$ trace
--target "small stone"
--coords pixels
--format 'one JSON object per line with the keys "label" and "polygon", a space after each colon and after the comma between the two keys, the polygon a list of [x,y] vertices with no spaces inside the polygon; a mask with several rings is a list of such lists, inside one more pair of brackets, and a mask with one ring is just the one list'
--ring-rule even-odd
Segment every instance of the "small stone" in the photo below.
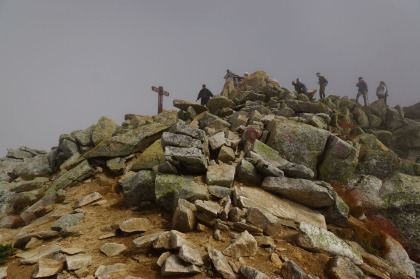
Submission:
{"label": "small stone", "polygon": [[246,231],[242,232],[240,237],[237,239],[224,250],[222,254],[233,257],[238,258],[242,256],[254,256],[257,252],[258,247],[257,242],[252,235],[247,232],[249,231]]}
{"label": "small stone", "polygon": [[286,261],[282,266],[280,272],[280,276],[281,274],[282,278],[289,278],[308,279],[312,279],[312,277],[305,273],[297,264],[292,261]]}
{"label": "small stone", "polygon": [[74,226],[78,224],[83,217],[84,215],[84,213],[76,213],[72,214],[68,214],[61,217],[51,226],[51,229],[56,231],[60,231],[64,229],[67,229]]}
{"label": "small stone", "polygon": [[185,234],[182,233],[175,230],[171,230],[160,234],[156,240],[153,244],[153,248],[158,249],[164,249],[168,250],[173,249],[178,249],[183,245],[187,245],[192,247],[193,245],[185,239]]}
{"label": "small stone", "polygon": [[274,253],[273,252],[270,256],[270,260],[277,266],[281,266],[282,264],[282,262],[279,257],[278,254]]}
{"label": "small stone", "polygon": [[196,218],[192,210],[189,208],[183,205],[179,205],[175,210],[175,211],[172,218],[172,229],[174,229],[182,232],[186,232],[193,231],[195,227],[196,223]]}
{"label": "small stone", "polygon": [[120,230],[127,233],[138,232],[144,232],[148,230],[149,230],[150,224],[149,220],[145,218],[133,218],[120,223],[119,226]]}
{"label": "small stone", "polygon": [[206,213],[216,218],[221,209],[220,205],[214,202],[198,200],[194,203],[198,211]]}
{"label": "small stone", "polygon": [[186,264],[181,258],[175,255],[171,255],[165,262],[162,267],[161,272],[162,276],[179,276],[194,275],[200,273],[200,269],[194,265],[190,264]]}
{"label": "small stone", "polygon": [[83,252],[84,249],[82,248],[77,248],[73,247],[71,248],[67,248],[63,247],[61,250],[61,252],[68,255],[72,255],[77,254]]}
{"label": "small stone", "polygon": [[213,235],[213,238],[218,241],[221,241],[222,239],[220,230],[216,229]]}
{"label": "small stone", "polygon": [[107,243],[103,245],[102,245],[100,249],[106,256],[111,257],[119,255],[128,248],[124,244],[112,243]]}
{"label": "small stone", "polygon": [[75,271],[75,275],[79,276],[77,277],[79,278],[83,278],[88,276],[89,275],[89,271],[87,267],[80,269]]}
{"label": "small stone", "polygon": [[37,263],[40,259],[46,256],[57,254],[61,249],[61,247],[53,246],[42,246],[30,251],[18,254],[15,256],[22,258],[20,262],[23,264],[25,264],[29,265]]}
{"label": "small stone", "polygon": [[223,278],[228,279],[233,279],[237,277],[235,275],[225,256],[219,251],[215,249],[213,249],[209,251],[209,256],[214,266],[217,271]]}
{"label": "small stone", "polygon": [[[125,264],[121,263],[115,263],[117,264],[110,265],[104,266],[106,265],[100,265],[97,269],[94,275],[97,278],[110,278],[107,276],[109,276],[112,278],[118,278],[116,277],[111,277],[110,275],[114,274],[117,275],[123,275],[120,273],[123,273],[126,269],[127,268]],[[122,277],[117,277],[120,278]]]}
{"label": "small stone", "polygon": [[38,262],[36,266],[33,274],[33,278],[42,278],[52,276],[57,274],[61,272],[62,271],[64,266],[62,262],[51,259],[43,258],[41,258]]}
{"label": "small stone", "polygon": [[183,260],[186,262],[199,266],[202,266],[204,263],[202,259],[201,254],[197,250],[190,247],[186,245],[182,245],[179,251],[179,252],[178,256]]}
{"label": "small stone", "polygon": [[1,267],[0,270],[0,279],[3,279],[7,277],[7,266],[5,267]]}
{"label": "small stone", "polygon": [[35,238],[31,238],[31,240],[26,244],[25,249],[27,250],[35,248],[39,246],[43,243],[43,240],[42,240]]}
{"label": "small stone", "polygon": [[204,225],[200,223],[198,223],[197,226],[197,231],[202,232],[206,231],[208,228]]}
{"label": "small stone", "polygon": [[256,269],[249,266],[242,265],[240,269],[239,270],[240,274],[246,278],[247,279],[269,279],[269,277],[260,271],[256,270]]}
{"label": "small stone", "polygon": [[144,235],[133,240],[132,247],[132,252],[135,253],[144,253],[146,252],[153,247],[153,243],[158,239],[160,235],[164,233],[165,232],[157,232],[152,234]]}
{"label": "small stone", "polygon": [[76,270],[84,268],[90,266],[92,263],[92,257],[87,255],[81,254],[77,254],[79,255],[70,256],[66,256],[66,260],[67,270]]}
{"label": "small stone", "polygon": [[171,252],[165,252],[163,253],[162,253],[160,257],[159,257],[157,261],[157,265],[160,267],[162,267],[162,266],[166,260],[168,258],[173,255],[172,254]]}
{"label": "small stone", "polygon": [[108,233],[99,237],[98,239],[100,240],[105,239],[111,238],[116,236],[116,232],[111,232],[109,233]]}

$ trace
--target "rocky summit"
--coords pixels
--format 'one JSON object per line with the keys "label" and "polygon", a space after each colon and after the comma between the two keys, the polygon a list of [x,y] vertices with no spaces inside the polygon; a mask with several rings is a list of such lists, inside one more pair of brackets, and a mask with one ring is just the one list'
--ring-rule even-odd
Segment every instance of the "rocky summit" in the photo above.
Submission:
{"label": "rocky summit", "polygon": [[175,100],[173,104],[177,110],[167,110],[155,116],[127,114],[121,126],[104,116],[90,127],[61,135],[56,146],[48,152],[24,147],[8,151],[6,157],[0,159],[0,224],[1,256],[0,278],[54,278],[61,279],[86,278],[118,279],[161,278],[313,278],[404,278],[420,278],[420,125],[419,104],[408,107],[391,107],[378,100],[364,108],[348,97],[332,95],[319,101],[314,100],[315,89],[303,94],[278,85],[262,70],[250,75],[235,86],[232,81],[226,81],[222,93],[209,100],[207,107],[183,100]]}

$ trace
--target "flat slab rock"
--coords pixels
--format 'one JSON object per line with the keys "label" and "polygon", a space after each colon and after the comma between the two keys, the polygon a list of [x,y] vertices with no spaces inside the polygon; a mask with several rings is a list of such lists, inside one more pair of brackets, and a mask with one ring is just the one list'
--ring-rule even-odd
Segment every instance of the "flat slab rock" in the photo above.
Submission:
{"label": "flat slab rock", "polygon": [[206,183],[209,185],[216,185],[220,186],[229,187],[228,188],[232,186],[235,175],[235,166],[231,165],[223,164],[217,164],[219,165],[209,166],[208,167],[206,178]]}
{"label": "flat slab rock", "polygon": [[247,279],[269,279],[269,277],[262,272],[257,270],[258,269],[252,268],[253,267],[243,265],[239,270],[240,274],[246,278]]}
{"label": "flat slab rock", "polygon": [[96,201],[102,198],[102,194],[101,196],[98,192],[95,192],[82,198],[76,201],[73,206],[74,209],[78,208]]}
{"label": "flat slab rock", "polygon": [[55,275],[59,273],[63,270],[64,266],[63,262],[54,260],[53,259],[41,258],[38,262],[36,266],[33,274],[33,278],[42,278],[51,276]]}
{"label": "flat slab rock", "polygon": [[127,220],[119,224],[119,227],[121,231],[129,233],[136,232],[144,232],[150,229],[150,222],[148,219],[144,218],[133,218],[128,220]]}
{"label": "flat slab rock", "polygon": [[78,213],[71,213],[63,216],[58,219],[51,227],[51,229],[56,231],[60,231],[64,229],[67,229],[76,225],[80,222],[84,215],[84,213],[80,213],[82,212]]}
{"label": "flat slab rock", "polygon": [[210,259],[211,259],[214,266],[217,271],[223,278],[228,279],[235,279],[236,277],[226,257],[219,251],[215,249],[213,249],[208,252]]}
{"label": "flat slab rock", "polygon": [[114,243],[106,243],[102,245],[100,249],[106,256],[111,257],[119,255],[128,248],[124,244]]}
{"label": "flat slab rock", "polygon": [[25,234],[18,237],[14,244],[14,247],[19,248],[24,248],[27,243],[33,238],[40,239],[44,240],[45,239],[51,238],[57,236],[58,236],[59,232],[52,230],[45,230],[47,231],[42,231],[38,232]]}
{"label": "flat slab rock", "polygon": [[226,248],[223,252],[224,255],[232,257],[237,258],[244,256],[246,257],[253,256],[257,253],[258,247],[257,241],[255,239],[252,235],[247,232],[249,231],[246,231],[242,232],[239,238],[235,239],[235,241]]}
{"label": "flat slab rock", "polygon": [[92,264],[92,257],[87,255],[81,254],[77,254],[79,255],[70,256],[66,256],[65,260],[66,260],[67,271],[68,270],[76,270],[88,267],[89,266]]}
{"label": "flat slab rock", "polygon": [[101,278],[99,277],[101,276],[105,277],[115,273],[121,275],[122,272],[123,274],[126,268],[127,268],[125,264],[121,263],[115,263],[117,264],[110,265],[104,266],[106,265],[100,265],[97,269],[94,275],[96,279],[97,278]]}
{"label": "flat slab rock", "polygon": [[198,267],[194,265],[189,263],[185,263],[181,258],[176,255],[173,255],[166,259],[166,260],[162,267],[161,272],[162,276],[182,276],[199,274],[201,272],[199,268]]}
{"label": "flat slab rock", "polygon": [[37,263],[41,258],[46,256],[55,254],[61,251],[61,247],[55,246],[41,246],[31,251],[26,252],[18,254],[15,256],[22,258],[20,262],[23,264],[25,264],[29,265]]}
{"label": "flat slab rock", "polygon": [[257,207],[269,212],[275,216],[281,218],[288,220],[292,220],[299,223],[304,222],[308,223],[321,228],[327,228],[325,220],[325,217],[321,214],[307,207],[286,199],[282,198],[270,193],[264,191],[264,190],[253,187],[241,187],[238,189],[242,192],[243,196],[247,198],[248,204],[244,207]]}

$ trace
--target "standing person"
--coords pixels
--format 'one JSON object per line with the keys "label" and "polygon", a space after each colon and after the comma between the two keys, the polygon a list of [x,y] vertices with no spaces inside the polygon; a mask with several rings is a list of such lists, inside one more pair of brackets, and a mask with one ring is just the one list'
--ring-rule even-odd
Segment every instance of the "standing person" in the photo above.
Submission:
{"label": "standing person", "polygon": [[316,75],[317,76],[319,80],[318,83],[320,86],[319,95],[320,93],[320,99],[326,98],[325,97],[325,88],[328,84],[328,80],[318,72]]}
{"label": "standing person", "polygon": [[358,87],[358,91],[356,99],[356,103],[359,104],[358,101],[359,96],[362,95],[363,95],[364,102],[364,106],[367,106],[367,98],[368,88],[367,84],[364,80],[363,77],[359,77],[358,79],[358,83],[355,85]]}
{"label": "standing person", "polygon": [[248,78],[249,74],[250,73],[246,72],[245,71],[244,76],[241,77],[241,81],[247,78]]}
{"label": "standing person", "polygon": [[383,99],[383,100],[386,106],[387,105],[387,101],[388,91],[387,86],[384,81],[380,81],[379,86],[377,88],[376,94],[379,100]]}
{"label": "standing person", "polygon": [[201,99],[201,105],[206,106],[207,106],[207,103],[212,96],[213,98],[213,96],[212,92],[208,89],[207,90],[205,83],[204,85],[203,83],[202,88],[199,93],[196,101],[199,101],[197,100]]}

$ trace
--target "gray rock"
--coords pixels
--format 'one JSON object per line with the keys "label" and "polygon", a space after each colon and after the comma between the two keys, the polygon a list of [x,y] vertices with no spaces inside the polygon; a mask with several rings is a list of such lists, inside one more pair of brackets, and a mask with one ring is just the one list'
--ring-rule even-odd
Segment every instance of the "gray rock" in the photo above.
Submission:
{"label": "gray rock", "polygon": [[208,110],[205,106],[196,103],[192,103],[184,100],[179,99],[175,99],[173,102],[173,106],[180,109],[185,111],[190,107],[192,107],[195,111],[198,115],[199,114]]}
{"label": "gray rock", "polygon": [[290,162],[286,164],[280,167],[279,167],[284,173],[287,177],[308,179],[310,180],[314,178],[314,172],[309,168],[303,165]]}
{"label": "gray rock", "polygon": [[227,143],[226,140],[224,133],[225,132],[219,132],[210,137],[209,140],[210,148],[211,146],[212,150],[216,150],[220,148],[225,144]]}
{"label": "gray rock", "polygon": [[412,277],[416,277],[416,272],[414,267],[406,251],[399,242],[392,238],[393,237],[388,236],[385,241],[385,248],[387,252],[383,255],[384,259],[388,261],[391,265],[400,269],[408,275]]}
{"label": "gray rock", "polygon": [[242,265],[239,270],[240,274],[246,278],[247,279],[269,279],[269,277],[260,271],[252,267],[248,266]]}
{"label": "gray rock", "polygon": [[333,255],[341,256],[346,257],[353,261],[354,263],[359,265],[363,263],[363,260],[359,252],[353,247],[349,244],[339,238],[332,233],[324,229],[318,228],[312,225],[302,222],[299,227],[299,232],[297,240],[298,245],[302,247],[311,251],[318,252],[324,252]]}
{"label": "gray rock", "polygon": [[241,125],[246,126],[248,121],[248,117],[242,113],[240,112],[236,112],[231,116],[230,120],[231,126],[231,130],[234,131]]}
{"label": "gray rock", "polygon": [[53,259],[41,258],[36,265],[34,272],[32,276],[34,278],[42,278],[51,276],[55,275],[59,273],[63,270],[64,266],[63,262],[54,260]]}
{"label": "gray rock", "polygon": [[119,255],[127,249],[127,248],[124,244],[114,243],[106,243],[102,245],[100,249],[106,256],[111,257]]}
{"label": "gray rock", "polygon": [[10,190],[16,193],[25,192],[39,189],[43,187],[44,186],[48,185],[49,181],[49,179],[45,177],[36,177],[35,179],[28,181],[21,181],[13,184],[14,186]]}
{"label": "gray rock", "polygon": [[193,275],[197,274],[201,272],[199,268],[194,265],[190,264],[186,264],[181,258],[175,255],[173,255],[166,259],[166,260],[162,267],[161,272],[162,276],[182,276]]}
{"label": "gray rock", "polygon": [[240,163],[238,165],[236,171],[236,180],[243,183],[251,185],[261,185],[263,178],[259,172],[257,170],[254,165],[247,160],[246,159],[242,159]]}
{"label": "gray rock", "polygon": [[287,120],[273,120],[266,128],[271,132],[267,142],[268,145],[276,150],[281,154],[285,156],[287,160],[293,163],[303,164],[311,169],[316,175],[318,162],[320,160],[325,148],[327,140],[331,134],[327,131],[322,129],[315,128],[309,125]]}
{"label": "gray rock", "polygon": [[110,265],[104,266],[106,265],[101,265],[99,266],[94,274],[95,278],[102,278],[102,277],[106,278],[112,274],[117,274],[121,275],[127,268],[127,267],[125,264],[121,263],[115,263],[117,264]]}
{"label": "gray rock", "polygon": [[95,145],[96,145],[102,141],[111,138],[114,133],[116,129],[117,124],[113,120],[103,116],[98,120],[98,123],[93,127],[92,134],[92,140],[94,144]]}
{"label": "gray rock", "polygon": [[180,249],[182,245],[186,245],[192,247],[193,247],[193,245],[185,239],[185,234],[182,233],[175,230],[171,230],[163,233],[159,235],[159,236],[153,244],[153,248],[156,249],[166,249],[164,250]]}
{"label": "gray rock", "polygon": [[388,149],[388,151],[382,150],[367,150],[364,155],[359,162],[358,171],[360,173],[368,175],[372,175],[377,177],[383,179],[387,177],[400,170],[401,165],[401,161],[397,154]]}
{"label": "gray rock", "polygon": [[206,178],[206,183],[210,185],[215,185],[222,186],[230,188],[232,186],[235,175],[235,166],[224,164],[217,164],[219,165],[209,166],[208,168]]}
{"label": "gray rock", "polygon": [[171,256],[172,256],[172,253],[170,252],[164,252],[164,254],[163,252],[159,258],[158,258],[157,262],[156,262],[159,267],[162,267],[164,263],[166,260],[167,259]]}
{"label": "gray rock", "polygon": [[123,194],[125,203],[130,206],[138,206],[144,201],[156,202],[155,189],[155,180],[156,176],[154,172],[146,170],[142,170],[131,176],[126,179],[122,179],[118,182],[122,187]]}
{"label": "gray rock", "polygon": [[178,206],[175,211],[172,218],[172,229],[184,232],[194,231],[196,224],[196,218],[194,212],[189,208],[183,205],[178,205]]}
{"label": "gray rock", "polygon": [[296,112],[315,113],[328,113],[328,111],[327,107],[323,104],[318,102],[314,103],[310,102],[305,102],[294,100],[286,100],[284,101],[287,106],[288,107],[292,109]]}
{"label": "gray rock", "polygon": [[348,225],[348,217],[350,209],[349,208],[347,204],[340,198],[336,192],[331,191],[330,193],[331,193],[334,198],[334,202],[332,206],[331,206],[323,212],[327,223],[332,224],[338,227],[346,228]]}
{"label": "gray rock", "polygon": [[206,158],[201,149],[193,147],[180,147],[166,146],[165,149],[165,154],[164,152],[166,158],[172,158],[172,160],[176,160],[180,164],[183,171],[190,173],[197,174],[201,174],[205,172],[207,167],[207,163]]}
{"label": "gray rock", "polygon": [[190,263],[198,266],[202,266],[204,263],[202,259],[201,254],[197,250],[185,245],[182,245],[179,251],[179,252],[178,256],[183,260],[188,263]]}
{"label": "gray rock", "polygon": [[252,235],[247,232],[249,231],[243,231],[239,237],[223,251],[223,254],[227,256],[232,256],[230,257],[238,258],[244,256],[254,256],[257,252],[258,246],[257,242]]}
{"label": "gray rock", "polygon": [[14,245],[15,248],[20,248],[20,249],[24,248],[29,241],[33,238],[45,240],[53,237],[58,236],[59,233],[57,231],[51,230],[46,230],[48,231],[43,231],[32,233],[24,234],[18,237],[15,242]]}
{"label": "gray rock", "polygon": [[254,207],[250,207],[247,211],[247,219],[246,217],[247,222],[262,229],[263,229],[266,234],[270,235],[279,231],[280,227],[278,224],[278,218],[270,213],[266,211]]}
{"label": "gray rock", "polygon": [[216,217],[221,210],[221,209],[220,205],[214,202],[208,201],[197,200],[194,204],[196,207],[198,211],[206,213],[211,216]]}
{"label": "gray rock", "polygon": [[232,207],[229,213],[228,217],[230,221],[234,222],[238,222],[247,215],[246,214],[242,209],[241,209],[237,207]]}
{"label": "gray rock", "polygon": [[17,177],[25,175],[44,175],[49,174],[52,172],[48,158],[46,155],[39,155],[32,158],[25,158],[22,162],[18,164],[14,167],[12,172],[13,176]]}
{"label": "gray rock", "polygon": [[135,253],[145,253],[154,246],[153,245],[153,244],[159,237],[163,232],[158,232],[150,234],[144,235],[133,240],[132,247],[132,252]]}
{"label": "gray rock", "polygon": [[78,200],[77,200],[73,206],[74,209],[79,208],[83,206],[96,201],[102,198],[102,194],[101,196],[98,192],[95,192],[93,193]]}
{"label": "gray rock", "polygon": [[177,134],[168,132],[164,132],[162,135],[161,140],[162,147],[164,150],[166,146],[185,147],[194,147],[202,150],[203,149],[203,145],[201,141],[202,140],[195,139],[190,136],[185,135],[181,134]]}
{"label": "gray rock", "polygon": [[112,158],[114,159],[107,160],[106,164],[109,169],[114,173],[118,173],[120,172],[124,169],[125,165],[125,159],[117,157],[118,158]]}
{"label": "gray rock", "polygon": [[339,279],[366,279],[368,278],[357,266],[353,264],[353,262],[347,258],[336,256],[334,257],[333,257],[329,263],[328,272],[328,273],[332,278]]}
{"label": "gray rock", "polygon": [[180,134],[186,135],[199,140],[202,142],[204,142],[206,138],[205,132],[202,130],[185,125],[179,122],[177,123],[171,127],[170,131],[171,133]]}
{"label": "gray rock", "polygon": [[130,219],[125,221],[119,224],[119,229],[124,232],[128,233],[139,232],[144,232],[150,229],[150,222],[148,219],[144,218],[132,218]]}
{"label": "gray rock", "polygon": [[222,146],[219,152],[217,159],[220,162],[228,163],[234,161],[235,159],[235,155],[234,150],[230,147],[226,146]]}
{"label": "gray rock", "polygon": [[157,174],[155,182],[155,191],[157,202],[161,205],[167,210],[171,211],[175,209],[174,202],[178,201],[178,198],[186,199],[186,200],[194,202],[194,201],[199,199],[204,200],[208,200],[209,196],[208,191],[206,186],[195,183],[190,177],[174,175],[170,174]]}
{"label": "gray rock", "polygon": [[230,195],[231,191],[232,190],[225,188],[227,187],[217,186],[209,186],[208,189],[210,194],[215,197],[221,199],[226,197]]}
{"label": "gray rock", "polygon": [[36,263],[42,258],[46,256],[57,254],[61,249],[61,247],[53,246],[39,246],[33,250],[26,252],[18,254],[15,256],[22,258],[20,261],[23,264],[27,265],[31,265]]}
{"label": "gray rock", "polygon": [[92,264],[92,257],[87,255],[81,254],[77,254],[79,255],[67,256],[65,258],[67,270],[77,270],[88,267]]}
{"label": "gray rock", "polygon": [[83,217],[84,215],[84,213],[70,213],[59,218],[51,227],[51,229],[56,231],[60,231],[64,229],[67,229],[74,226],[78,224]]}
{"label": "gray rock", "polygon": [[200,129],[209,128],[213,128],[217,131],[225,131],[229,129],[230,125],[230,123],[210,113],[206,112],[205,112],[203,116],[199,121],[199,125]]}
{"label": "gray rock", "polygon": [[328,206],[330,206],[335,202],[328,190],[318,185],[312,181],[308,180],[300,179],[294,179],[282,177],[266,177],[262,184],[262,188],[267,191],[272,192],[304,205],[308,206],[312,208],[318,208]]}
{"label": "gray rock", "polygon": [[280,276],[281,274],[282,278],[295,279],[313,279],[310,275],[306,274],[297,264],[292,261],[286,261],[282,266],[280,272]]}
{"label": "gray rock", "polygon": [[265,176],[276,177],[284,177],[284,172],[281,170],[277,168],[270,162],[262,159],[258,161],[256,165],[257,170]]}
{"label": "gray rock", "polygon": [[213,249],[208,252],[210,259],[211,259],[214,266],[217,271],[223,278],[228,279],[233,279],[237,277],[235,275],[225,256],[219,251],[215,249]]}

